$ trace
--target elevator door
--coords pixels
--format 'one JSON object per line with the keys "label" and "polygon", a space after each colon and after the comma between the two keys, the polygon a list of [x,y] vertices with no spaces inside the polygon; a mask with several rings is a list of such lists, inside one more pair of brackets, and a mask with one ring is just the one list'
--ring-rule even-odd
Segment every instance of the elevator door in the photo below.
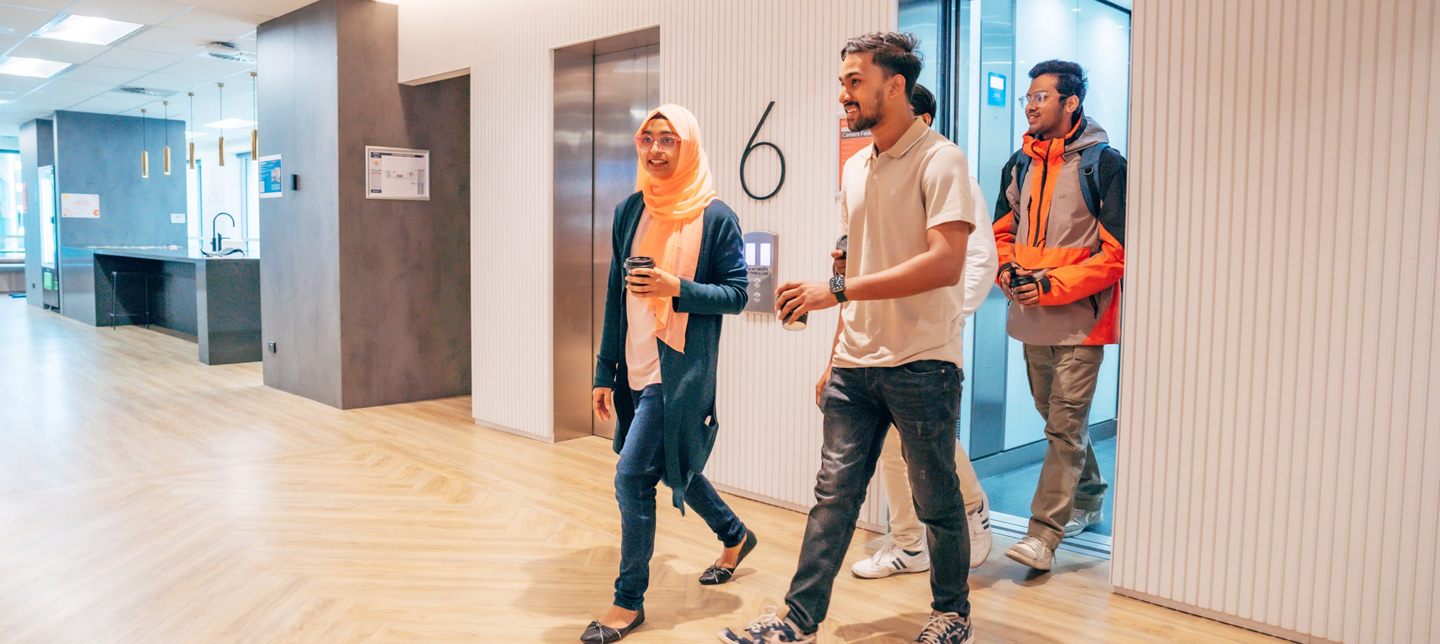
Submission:
{"label": "elevator door", "polygon": [[554,439],[560,441],[591,435],[614,436],[613,422],[595,419],[590,402],[595,361],[602,334],[612,248],[613,217],[616,207],[635,191],[637,160],[634,136],[646,115],[659,103],[659,55],[658,30],[649,30],[555,50],[554,212],[554,317]]}
{"label": "elevator door", "polygon": [[[649,46],[596,56],[594,68],[594,156],[592,227],[592,355],[598,354],[602,330],[609,269],[612,258],[613,217],[616,206],[634,192],[638,165],[634,136],[647,114],[659,104],[659,46]],[[593,434],[613,437],[614,423],[593,420]]]}

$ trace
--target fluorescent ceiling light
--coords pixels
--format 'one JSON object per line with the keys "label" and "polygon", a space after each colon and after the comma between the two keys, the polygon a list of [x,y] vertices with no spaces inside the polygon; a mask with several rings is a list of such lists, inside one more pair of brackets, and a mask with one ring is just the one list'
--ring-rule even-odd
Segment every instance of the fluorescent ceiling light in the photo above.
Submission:
{"label": "fluorescent ceiling light", "polygon": [[234,129],[248,127],[255,125],[255,121],[234,118],[209,123],[205,127],[220,129]]}
{"label": "fluorescent ceiling light", "polygon": [[99,45],[109,45],[143,27],[145,25],[87,16],[70,15],[35,36],[36,37]]}
{"label": "fluorescent ceiling light", "polygon": [[48,78],[70,67],[70,63],[65,63],[33,58],[20,57],[16,56],[0,62],[0,74],[4,74],[40,78]]}

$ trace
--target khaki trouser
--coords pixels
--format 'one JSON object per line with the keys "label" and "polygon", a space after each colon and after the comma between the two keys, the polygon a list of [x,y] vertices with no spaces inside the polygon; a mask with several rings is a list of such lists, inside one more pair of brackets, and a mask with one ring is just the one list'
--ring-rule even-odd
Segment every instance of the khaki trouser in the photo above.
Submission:
{"label": "khaki trouser", "polygon": [[[893,431],[887,433],[879,464],[883,490],[888,508],[890,533],[893,542],[904,551],[917,552],[925,549],[925,529],[915,510],[909,478],[908,466],[903,456],[899,432]],[[955,461],[962,498],[966,501],[966,513],[978,510],[986,501],[977,476],[964,449],[956,442]]]}
{"label": "khaki trouser", "polygon": [[1104,353],[1104,346],[1041,346],[1025,344],[1024,351],[1030,385],[1037,409],[1046,422],[1045,431],[1048,447],[1034,498],[1028,533],[1055,549],[1063,538],[1063,530],[1074,510],[1095,511],[1101,508],[1108,485],[1101,475],[1088,432],[1090,410]]}

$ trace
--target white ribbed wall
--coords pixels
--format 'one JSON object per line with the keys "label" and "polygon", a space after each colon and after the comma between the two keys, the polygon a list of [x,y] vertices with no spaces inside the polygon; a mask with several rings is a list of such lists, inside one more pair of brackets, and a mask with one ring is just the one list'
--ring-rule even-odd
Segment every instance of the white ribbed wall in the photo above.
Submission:
{"label": "white ribbed wall", "polygon": [[1440,11],[1433,0],[1136,0],[1127,284],[1113,583],[1119,591],[1289,634],[1298,640],[1356,643],[1440,642],[1435,536],[1440,528],[1440,366],[1434,341],[1440,211]]}
{"label": "white ribbed wall", "polygon": [[[587,0],[480,1],[476,0],[405,0],[401,5],[401,80],[419,79],[467,67],[472,70],[473,124],[472,235],[474,414],[478,422],[546,440],[552,436],[551,337],[552,49],[657,25],[661,33],[661,99],[691,108],[701,123],[721,198],[739,214],[743,229],[778,232],[782,251],[777,271],[783,279],[828,277],[828,252],[838,233],[835,175],[839,51],[847,36],[894,27],[895,0],[725,0],[721,1]],[[835,323],[834,311],[813,315],[809,331],[787,333],[771,320],[744,315],[727,319],[722,345],[718,411],[722,431],[707,474],[719,485],[786,504],[810,506],[819,458],[821,416],[813,402],[813,388],[824,362]],[[745,197],[738,180],[739,161],[747,140],[771,99],[777,103],[758,140],[776,143],[787,157],[787,181],[776,198],[762,203]],[[778,171],[768,152],[759,152],[749,167],[757,192],[767,191]],[[870,504],[861,520],[880,522],[876,503]]]}

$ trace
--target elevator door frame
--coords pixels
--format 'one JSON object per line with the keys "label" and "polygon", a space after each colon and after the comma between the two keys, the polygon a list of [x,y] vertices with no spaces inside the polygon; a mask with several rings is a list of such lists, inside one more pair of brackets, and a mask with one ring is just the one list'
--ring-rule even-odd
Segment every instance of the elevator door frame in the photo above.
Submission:
{"label": "elevator door frame", "polygon": [[[596,420],[590,406],[594,366],[603,320],[604,298],[611,252],[610,229],[616,204],[618,191],[597,190],[602,174],[623,172],[631,183],[634,178],[632,131],[619,132],[621,124],[597,122],[597,112],[617,109],[615,98],[598,89],[597,67],[626,57],[625,52],[659,58],[659,31],[656,27],[553,50],[554,73],[553,278],[553,440],[557,442],[594,435],[613,436],[613,423]],[[656,88],[646,93],[658,104],[658,69],[647,72]],[[631,154],[629,163],[618,162],[620,152]],[[637,128],[643,113],[632,117]],[[597,125],[605,129],[597,142]],[[631,104],[628,114],[640,108]]]}

